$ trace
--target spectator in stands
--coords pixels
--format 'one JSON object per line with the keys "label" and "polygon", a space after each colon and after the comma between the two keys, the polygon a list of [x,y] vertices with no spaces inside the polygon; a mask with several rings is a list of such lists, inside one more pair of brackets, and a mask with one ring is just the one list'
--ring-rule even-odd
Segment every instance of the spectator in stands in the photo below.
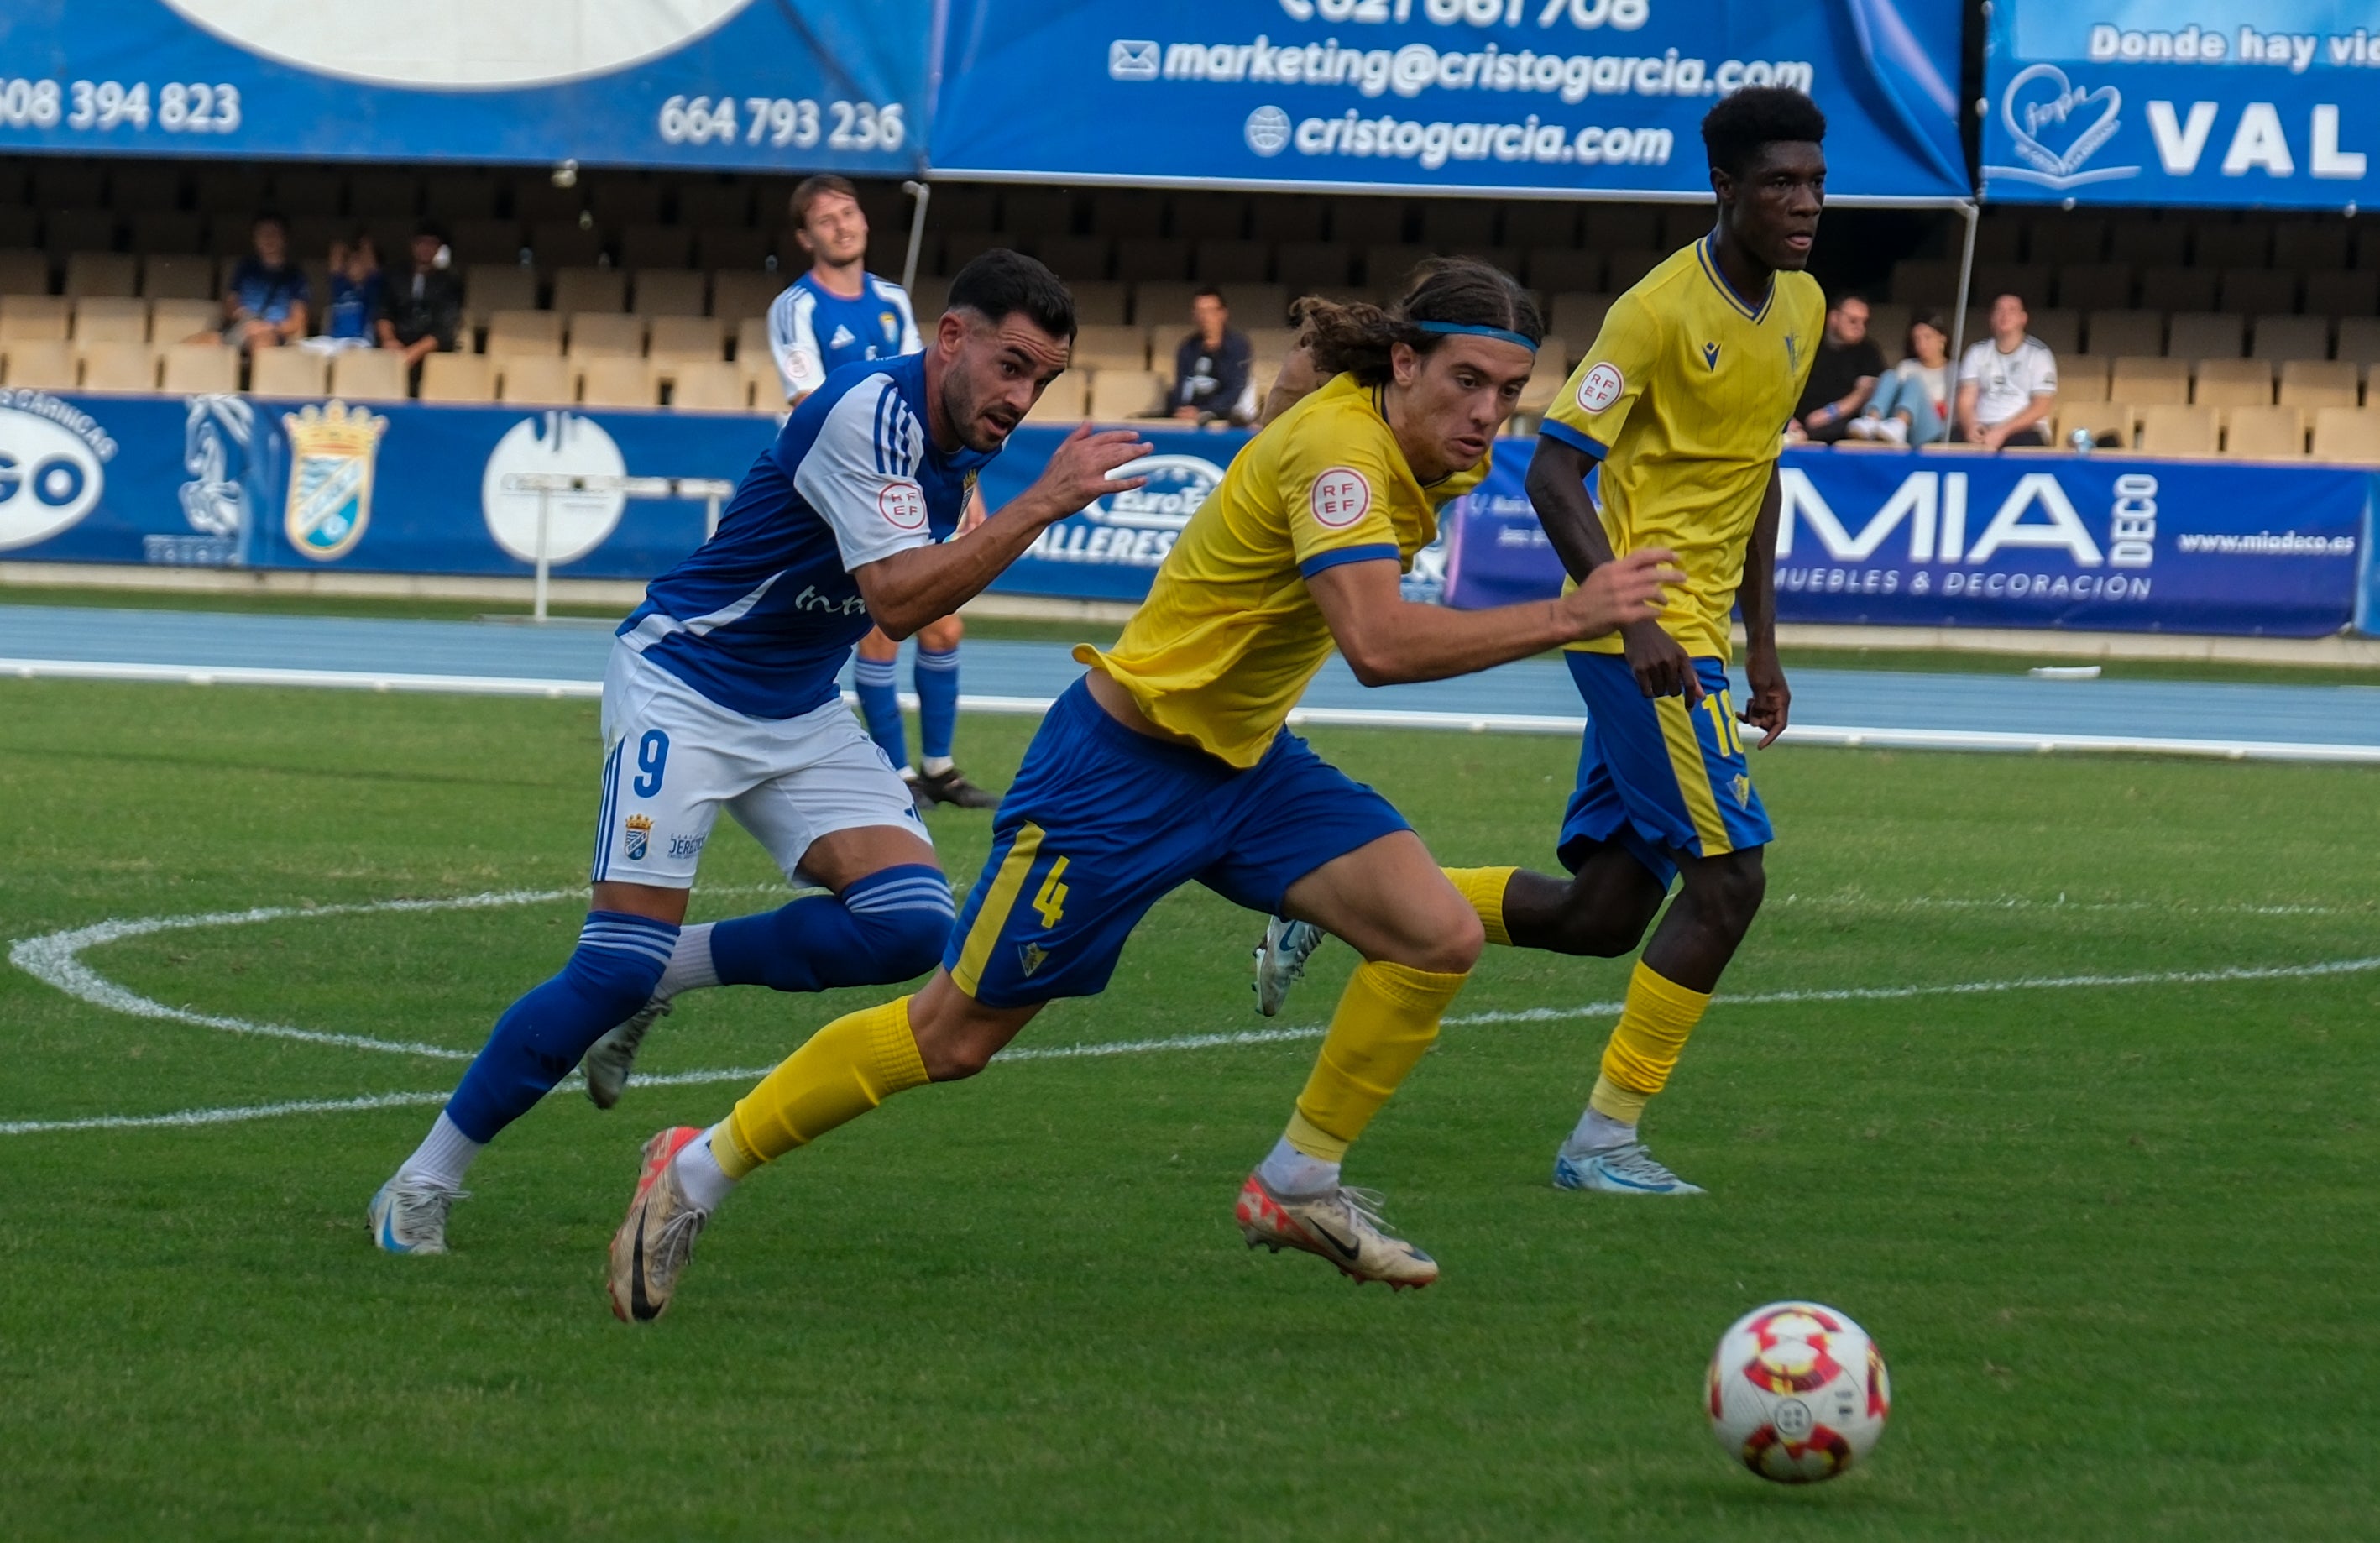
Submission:
{"label": "spectator in stands", "polygon": [[1826,313],[1826,330],[1789,434],[1828,444],[1844,437],[1849,424],[1862,410],[1886,369],[1880,351],[1867,336],[1870,310],[1863,297],[1848,294],[1837,299]]}
{"label": "spectator in stands", "polygon": [[1195,423],[1223,421],[1245,424],[1254,415],[1250,381],[1253,365],[1252,346],[1245,334],[1230,329],[1228,306],[1220,290],[1211,286],[1198,289],[1191,303],[1194,330],[1177,346],[1175,377],[1169,402],[1173,419]]}
{"label": "spectator in stands", "polygon": [[307,280],[301,269],[288,259],[286,225],[278,214],[266,213],[257,216],[252,230],[253,253],[235,266],[224,300],[225,322],[217,333],[200,333],[188,341],[206,342],[215,338],[246,350],[291,343],[307,335]]}
{"label": "spectator in stands", "polygon": [[417,367],[428,352],[455,350],[461,324],[462,298],[460,286],[451,271],[451,251],[442,228],[426,221],[418,226],[411,241],[409,271],[383,286],[382,311],[375,323],[380,347],[403,351],[407,368]]}
{"label": "spectator in stands", "polygon": [[1946,437],[1951,382],[1948,353],[1949,339],[1945,318],[1937,311],[1920,311],[1911,322],[1907,337],[1907,357],[1880,378],[1864,411],[1845,427],[1848,438],[1908,445],[1932,443]]}
{"label": "spectator in stands", "polygon": [[1957,407],[1959,438],[1995,450],[2010,445],[2043,446],[2049,443],[2045,426],[2055,406],[2058,382],[2054,355],[2047,346],[2028,334],[2029,315],[2020,297],[2005,293],[1995,299],[1990,315],[1992,339],[1969,346],[1960,365]]}
{"label": "spectator in stands", "polygon": [[320,334],[303,339],[300,346],[318,352],[334,353],[351,348],[375,347],[378,325],[383,311],[384,284],[376,251],[369,236],[359,233],[349,241],[334,241],[328,252],[327,298]]}

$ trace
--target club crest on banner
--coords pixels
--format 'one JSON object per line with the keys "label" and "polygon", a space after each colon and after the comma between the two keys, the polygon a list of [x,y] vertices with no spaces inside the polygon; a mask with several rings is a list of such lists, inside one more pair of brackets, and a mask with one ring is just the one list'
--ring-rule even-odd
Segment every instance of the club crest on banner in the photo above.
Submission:
{"label": "club crest on banner", "polygon": [[357,546],[369,524],[377,448],[388,423],[384,418],[335,400],[283,417],[291,449],[291,470],[284,529],[292,546],[303,555],[322,563],[336,560]]}

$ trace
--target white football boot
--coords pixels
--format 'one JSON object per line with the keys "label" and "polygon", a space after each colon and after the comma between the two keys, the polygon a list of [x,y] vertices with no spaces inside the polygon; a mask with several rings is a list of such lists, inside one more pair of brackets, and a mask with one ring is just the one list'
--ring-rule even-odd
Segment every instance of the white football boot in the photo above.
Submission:
{"label": "white football boot", "polygon": [[588,1096],[599,1109],[608,1110],[615,1106],[631,1076],[641,1040],[655,1022],[673,1012],[670,999],[654,996],[631,1017],[604,1035],[584,1055],[582,1064]]}
{"label": "white football boot", "polygon": [[394,1254],[431,1255],[446,1253],[445,1228],[451,1206],[457,1200],[469,1198],[468,1192],[428,1179],[408,1179],[400,1173],[384,1184],[370,1199],[369,1214],[375,1246]]}
{"label": "white football boot", "polygon": [[1267,1017],[1279,1014],[1292,987],[1302,976],[1308,959],[1328,935],[1320,929],[1309,923],[1269,917],[1264,935],[1255,951],[1255,984],[1259,1013]]}
{"label": "white football boot", "polygon": [[1251,1173],[1238,1197],[1234,1216],[1251,1250],[1262,1244],[1277,1253],[1285,1245],[1321,1257],[1359,1284],[1374,1280],[1384,1281],[1394,1290],[1426,1287],[1438,1278],[1439,1270],[1431,1257],[1409,1242],[1388,1233],[1378,1214],[1382,1197],[1377,1192],[1343,1186],[1312,1197],[1276,1195],[1258,1174]]}
{"label": "white football boot", "polygon": [[1682,1180],[1651,1156],[1641,1141],[1579,1153],[1565,1150],[1557,1156],[1552,1181],[1557,1188],[1625,1195],[1687,1196],[1706,1193],[1703,1189]]}

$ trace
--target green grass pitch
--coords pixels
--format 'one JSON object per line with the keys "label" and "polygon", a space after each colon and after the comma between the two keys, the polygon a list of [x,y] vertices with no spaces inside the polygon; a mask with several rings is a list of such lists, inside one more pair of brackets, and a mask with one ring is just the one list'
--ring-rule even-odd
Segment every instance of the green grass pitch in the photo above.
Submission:
{"label": "green grass pitch", "polygon": [[[444,1259],[389,1259],[368,1247],[363,1203],[431,1116],[419,1106],[210,1125],[0,1135],[0,1531],[12,1537],[1352,1538],[2338,1538],[2371,1536],[2380,1392],[2370,1286],[2380,1229],[2380,970],[2162,983],[2137,978],[2380,955],[2380,777],[2350,768],[1779,749],[1755,760],[1779,827],[1766,915],[1696,1039],[1647,1128],[1659,1154],[1712,1194],[1678,1204],[1557,1194],[1547,1170],[1592,1079],[1608,1012],[1456,1024],[1359,1146],[1351,1171],[1446,1268],[1429,1292],[1358,1291],[1312,1258],[1246,1252],[1229,1220],[1235,1185],[1278,1133],[1314,1047],[1306,1040],[1010,1063],[966,1086],[913,1093],[751,1182],[712,1225],[670,1318],[631,1330],[604,1309],[601,1259],[650,1131],[718,1117],[740,1081],[645,1087],[601,1115],[569,1084],[482,1159]],[[0,686],[5,935],[18,940],[103,920],[526,890],[571,892],[582,881],[597,759],[593,705],[13,682]],[[469,1051],[504,1003],[565,957],[583,905],[575,896],[496,909],[385,912],[159,932],[91,949],[83,962],[124,988],[192,1011]],[[235,1034],[107,1011],[0,970],[0,1122],[60,1121],[446,1088],[456,1062]],[[1876,1334],[1896,1378],[1895,1418],[1871,1464],[1829,1487],[1774,1489],[1724,1461],[1699,1413],[1703,1357],[1745,1307],[1788,1294],[1838,1304]],[[1328,731],[1318,747],[1395,797],[1446,861],[1546,863],[1575,747],[1559,739]],[[1043,1048],[1257,1029],[1245,966],[1255,919],[1193,892],[1159,908],[1104,998],[1051,1010],[1024,1041]],[[650,1045],[653,1073],[764,1066],[868,991],[811,1001],[746,990],[689,998]],[[1583,1008],[1618,995],[1626,966],[1491,951],[1456,1014]],[[774,877],[748,839],[715,843],[698,917],[760,907]],[[979,717],[963,725],[963,759],[991,783],[1014,770],[1030,724]],[[2081,977],[2112,983],[1828,1001],[1782,994]],[[983,860],[989,820],[944,811],[933,830],[962,881]],[[1282,1022],[1318,1025],[1350,962],[1333,944]]]}

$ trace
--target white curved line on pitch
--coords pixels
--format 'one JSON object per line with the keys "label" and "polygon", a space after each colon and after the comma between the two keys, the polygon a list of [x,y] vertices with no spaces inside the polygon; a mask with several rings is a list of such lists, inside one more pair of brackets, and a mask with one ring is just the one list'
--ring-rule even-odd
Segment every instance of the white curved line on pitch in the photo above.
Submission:
{"label": "white curved line on pitch", "polygon": [[[2320,978],[2380,971],[2380,956],[2288,966],[2227,967],[2204,970],[2028,978],[1913,986],[1776,991],[1719,998],[1713,1005],[1753,1006],[1839,1002],[1878,1002],[2027,990],[2196,985]],[[367,1096],[345,1100],[296,1100],[272,1104],[189,1110],[149,1116],[99,1116],[70,1120],[0,1122],[0,1136],[91,1130],[193,1126],[298,1115],[443,1104],[450,1092],[414,1092]],[[1149,1053],[1274,1044],[1319,1039],[1326,1030],[1320,1025],[1016,1050],[1002,1052],[1002,1063],[1088,1059]],[[1443,1019],[1447,1027],[1560,1021],[1616,1014],[1623,1004],[1613,1001],[1570,1007],[1487,1011]],[[714,1069],[638,1076],[638,1087],[693,1086],[758,1080],[770,1067]]]}

